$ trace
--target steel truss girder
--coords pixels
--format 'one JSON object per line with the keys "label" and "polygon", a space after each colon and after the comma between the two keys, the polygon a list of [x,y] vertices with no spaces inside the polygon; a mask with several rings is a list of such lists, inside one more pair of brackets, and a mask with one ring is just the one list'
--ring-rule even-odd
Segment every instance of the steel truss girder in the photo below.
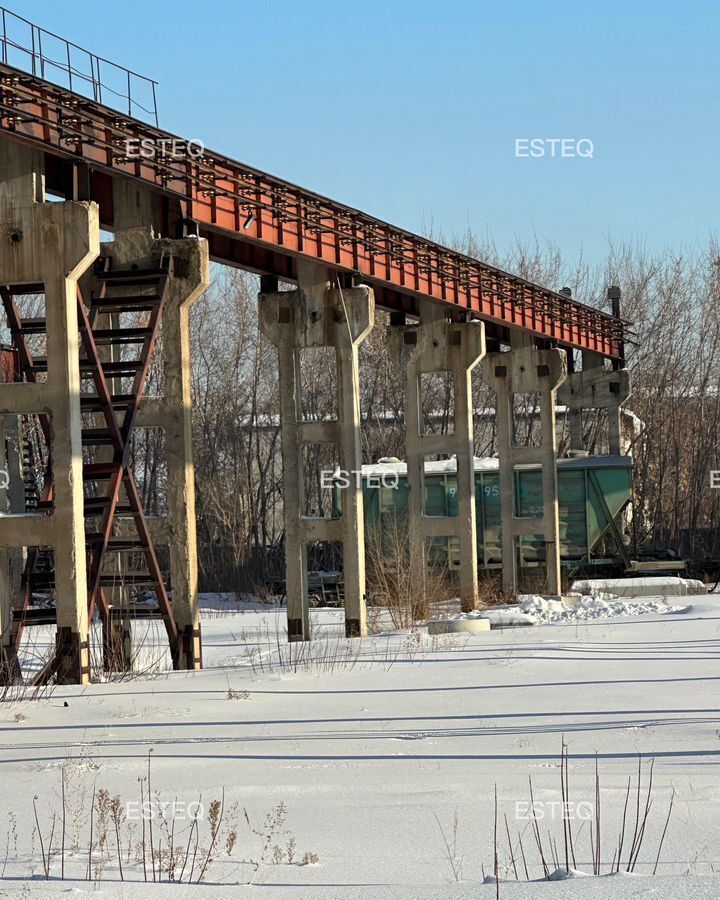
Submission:
{"label": "steel truss girder", "polygon": [[[273,251],[265,256],[266,265],[276,259],[312,258],[339,272],[355,273],[379,290],[378,297],[394,310],[404,308],[403,296],[411,300],[425,297],[499,325],[518,328],[560,345],[593,351],[615,359],[624,358],[624,322],[615,317],[367,215],[213,152],[199,158],[130,158],[128,148],[147,138],[152,142],[180,140],[170,134],[7,65],[0,65],[0,129],[10,138],[43,146],[49,155],[83,164],[89,172],[133,179],[173,202],[185,222],[192,222],[204,232],[228,239],[216,241],[215,255],[233,264],[246,255],[234,249],[239,243]],[[100,204],[103,223],[112,225],[112,208],[106,184],[89,177],[84,199],[96,199]],[[285,261],[271,274],[286,275],[289,267]]]}

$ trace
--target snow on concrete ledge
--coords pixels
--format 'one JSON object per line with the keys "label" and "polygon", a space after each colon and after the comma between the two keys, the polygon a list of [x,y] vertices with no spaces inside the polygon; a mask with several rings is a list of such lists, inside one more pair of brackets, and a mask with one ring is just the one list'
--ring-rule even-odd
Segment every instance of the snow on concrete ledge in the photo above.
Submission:
{"label": "snow on concrete ledge", "polygon": [[571,588],[572,592],[580,593],[586,595],[604,595],[633,598],[638,597],[692,596],[706,593],[706,586],[700,581],[674,576],[659,576],[657,577],[646,577],[607,579],[587,579],[574,582]]}
{"label": "snow on concrete ledge", "polygon": [[555,623],[686,611],[688,607],[684,605],[671,605],[666,598],[657,596],[635,600],[604,594],[577,594],[569,595],[563,600],[539,595],[519,595],[517,605],[508,605],[462,613],[438,616],[428,621],[428,634],[437,634],[463,631],[476,632],[499,628],[532,626],[544,623]]}
{"label": "snow on concrete ledge", "polygon": [[460,615],[447,618],[434,619],[428,622],[428,634],[432,635],[458,633],[478,633],[490,631],[491,625],[487,618],[479,614],[468,614],[466,615]]}

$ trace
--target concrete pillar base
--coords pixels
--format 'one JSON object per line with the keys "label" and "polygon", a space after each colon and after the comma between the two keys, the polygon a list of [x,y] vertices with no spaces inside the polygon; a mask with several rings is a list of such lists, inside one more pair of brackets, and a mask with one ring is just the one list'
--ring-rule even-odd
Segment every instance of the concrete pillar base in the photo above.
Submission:
{"label": "concrete pillar base", "polygon": [[297,642],[311,639],[310,638],[309,629],[309,623],[307,623],[301,618],[292,618],[288,616],[287,623],[288,642]]}
{"label": "concrete pillar base", "polygon": [[202,634],[199,620],[196,626],[190,624],[185,627],[181,635],[178,668],[188,670],[196,670],[202,668]]}
{"label": "concrete pillar base", "polygon": [[85,684],[89,682],[90,678],[89,645],[87,634],[83,637],[68,626],[58,626],[56,636],[54,673],[58,684]]}

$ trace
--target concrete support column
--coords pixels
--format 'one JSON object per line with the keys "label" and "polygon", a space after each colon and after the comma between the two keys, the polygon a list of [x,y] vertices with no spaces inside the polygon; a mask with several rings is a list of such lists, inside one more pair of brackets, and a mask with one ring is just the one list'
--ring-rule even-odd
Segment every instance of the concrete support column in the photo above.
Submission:
{"label": "concrete support column", "polygon": [[[422,583],[426,574],[426,540],[431,537],[455,537],[459,540],[460,564],[458,573],[463,604],[468,608],[477,608],[478,592],[473,426],[471,371],[485,354],[484,324],[478,320],[459,323],[448,321],[443,307],[426,301],[421,304],[421,318],[419,324],[398,327],[394,341],[406,374],[406,452],[409,494],[411,558]],[[429,517],[425,515],[424,460],[427,455],[454,453],[457,461],[458,517]],[[454,427],[451,435],[423,434],[421,383],[422,374],[449,372],[452,379],[454,398]]]}
{"label": "concrete support column", "polygon": [[86,579],[80,400],[79,341],[77,310],[77,281],[99,253],[99,226],[97,205],[86,203],[43,203],[42,159],[37,152],[7,141],[0,143],[0,284],[44,283],[46,313],[48,374],[46,385],[17,384],[0,386],[0,406],[7,412],[48,413],[51,417],[52,446],[56,506],[50,519],[42,515],[22,515],[0,522],[0,546],[52,546],[54,551],[57,616],[57,678],[60,683],[86,683],[89,679],[88,621]]}
{"label": "concrete support column", "polygon": [[116,178],[113,182],[113,230],[115,235],[132,230],[143,229],[150,237],[159,237],[161,232],[161,199],[159,195],[143,186],[132,181]]}
{"label": "concrete support column", "polygon": [[199,669],[202,665],[201,629],[198,596],[198,569],[192,427],[190,311],[193,304],[206,290],[210,282],[208,245],[204,239],[186,238],[181,240],[157,242],[153,251],[172,254],[176,262],[175,276],[172,280],[162,319],[163,337],[162,341],[165,389],[162,405],[165,430],[168,474],[167,516],[172,586],[172,606],[180,638],[180,669]]}
{"label": "concrete support column", "polygon": [[[337,445],[340,467],[349,472],[361,471],[361,462],[358,349],[374,324],[374,295],[369,287],[331,288],[329,270],[300,259],[298,263],[298,290],[260,293],[259,303],[261,331],[278,349],[282,436],[288,637],[290,641],[308,640],[310,636],[307,583],[307,542],[312,541],[342,541],[343,548],[346,635],[350,637],[366,635],[364,528],[362,489],[354,475],[341,497],[341,515],[339,519],[308,517],[301,514],[304,497],[302,452],[304,444],[328,443]],[[338,419],[331,422],[300,422],[300,348],[335,347]]]}
{"label": "concrete support column", "polygon": [[622,407],[630,395],[630,372],[626,369],[613,370],[605,368],[605,362],[602,355],[586,350],[582,355],[582,371],[570,373],[558,392],[558,402],[568,407],[571,429],[571,450],[585,450],[582,422],[582,414],[585,409],[603,409],[607,410],[608,442],[608,451],[610,455],[619,455],[623,453],[621,426]]}
{"label": "concrete support column", "polygon": [[[498,441],[502,517],[503,591],[514,594],[518,591],[517,538],[524,535],[543,534],[545,544],[548,594],[559,596],[561,592],[559,525],[556,460],[557,446],[555,410],[557,388],[567,376],[566,352],[559,350],[537,350],[524,335],[514,335],[512,351],[488,354],[484,362],[484,379],[496,393],[496,418]],[[513,442],[515,394],[539,393],[540,421],[542,434],[540,447],[515,446]],[[539,463],[542,468],[543,515],[531,517],[518,517],[515,477],[516,464]]]}
{"label": "concrete support column", "polygon": [[53,516],[56,533],[54,544],[54,561],[57,616],[57,650],[60,666],[57,673],[59,683],[89,680],[89,662],[83,658],[78,679],[76,645],[80,647],[81,657],[88,653],[88,620],[81,433],[79,357],[80,353],[77,311],[77,281],[55,276],[44,278],[47,330],[48,384],[54,385],[55,402],[51,420],[53,469],[55,490],[55,510]]}

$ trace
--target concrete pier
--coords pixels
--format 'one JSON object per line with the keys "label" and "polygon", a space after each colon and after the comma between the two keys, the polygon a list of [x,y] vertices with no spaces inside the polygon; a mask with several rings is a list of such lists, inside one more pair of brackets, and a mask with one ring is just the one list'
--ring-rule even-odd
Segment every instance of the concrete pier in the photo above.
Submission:
{"label": "concrete pier", "polygon": [[[558,349],[538,350],[530,337],[519,332],[512,335],[511,351],[490,353],[484,360],[484,379],[496,393],[496,415],[502,511],[502,587],[505,592],[515,594],[518,589],[518,555],[517,538],[524,535],[543,535],[545,544],[546,570],[546,593],[557,596],[561,594],[559,527],[556,460],[557,442],[555,411],[557,390],[567,375],[566,353]],[[515,465],[539,463],[542,469],[542,487],[543,505],[542,516],[518,517],[515,480]],[[541,440],[539,446],[516,446],[513,441],[514,425],[514,399],[517,394],[537,393],[539,397]]]}
{"label": "concrete pier", "polygon": [[[342,541],[346,636],[366,636],[364,525],[362,491],[355,477],[351,477],[349,486],[341,492],[341,514],[338,519],[304,516],[303,446],[309,444],[335,444],[339,468],[351,473],[361,471],[361,458],[358,349],[374,324],[374,298],[372,290],[366,286],[341,288],[324,267],[298,260],[298,290],[286,291],[268,290],[265,283],[259,299],[261,331],[278,348],[282,441],[288,640],[294,641],[308,640],[310,636],[307,581],[307,544],[311,541]],[[331,346],[336,351],[337,419],[333,421],[301,422],[300,373],[300,349]]]}
{"label": "concrete pier", "polygon": [[[192,444],[189,312],[193,303],[210,284],[207,241],[196,238],[170,240],[158,238],[159,208],[153,193],[121,180],[113,182],[115,240],[100,246],[98,206],[85,202],[44,202],[43,155],[19,144],[0,141],[0,285],[40,285],[45,294],[45,321],[43,329],[47,343],[47,383],[24,382],[0,385],[0,420],[21,414],[42,414],[50,417],[54,504],[51,514],[27,514],[5,501],[0,518],[0,618],[5,656],[9,658],[13,649],[12,609],[18,597],[16,572],[11,578],[9,547],[49,547],[53,549],[57,628],[55,671],[59,683],[80,683],[89,680],[88,611],[80,397],[81,387],[77,289],[80,283],[84,299],[96,285],[90,266],[102,251],[116,269],[148,266],[159,257],[172,255],[175,263],[162,316],[164,396],[143,398],[136,424],[165,429],[168,476],[167,517],[147,523],[155,541],[169,546],[172,584],[172,614],[177,626],[179,668],[200,668],[202,657],[197,586],[198,573]],[[119,648],[127,662],[131,655],[128,630],[119,618],[108,625],[104,649]],[[111,604],[121,607],[123,588],[107,587]],[[114,536],[132,531],[132,521],[116,520]],[[113,451],[100,446],[95,461],[111,462]],[[119,583],[123,582],[117,559],[107,559],[108,573],[115,564]],[[117,346],[102,348],[103,359],[113,359]]]}
{"label": "concrete pier", "polygon": [[593,409],[606,410],[607,420],[607,446],[609,455],[617,455],[623,452],[621,428],[621,408],[630,395],[630,372],[625,369],[614,370],[606,368],[603,356],[586,350],[582,355],[582,370],[569,373],[567,379],[558,390],[558,403],[567,406],[570,421],[571,437],[571,450],[586,450],[586,444],[583,431],[583,411]]}
{"label": "concrete pier", "polygon": [[[478,589],[471,372],[485,354],[484,324],[479,321],[451,322],[442,306],[425,301],[421,306],[421,315],[419,324],[398,326],[394,337],[395,347],[406,373],[406,449],[409,495],[411,558],[421,581],[426,577],[428,539],[434,537],[455,537],[459,544],[459,588],[465,608],[476,608]],[[457,462],[457,482],[458,516],[429,517],[425,511],[424,466],[426,455],[455,454]],[[422,415],[421,379],[424,374],[448,372],[452,380],[454,400],[453,434],[424,434]]]}
{"label": "concrete pier", "polygon": [[[0,385],[0,416],[34,412],[51,416],[55,509],[51,516],[22,514],[0,518],[0,546],[5,547],[49,546],[54,550],[57,617],[57,678],[60,683],[86,683],[89,679],[88,621],[85,546],[80,403],[79,340],[77,306],[77,281],[99,254],[99,218],[96,204],[44,202],[43,155],[19,144],[0,142],[0,283],[7,285],[40,284],[44,286],[47,339],[47,380],[46,384],[20,383]],[[16,600],[3,592],[0,603],[5,608]]]}

